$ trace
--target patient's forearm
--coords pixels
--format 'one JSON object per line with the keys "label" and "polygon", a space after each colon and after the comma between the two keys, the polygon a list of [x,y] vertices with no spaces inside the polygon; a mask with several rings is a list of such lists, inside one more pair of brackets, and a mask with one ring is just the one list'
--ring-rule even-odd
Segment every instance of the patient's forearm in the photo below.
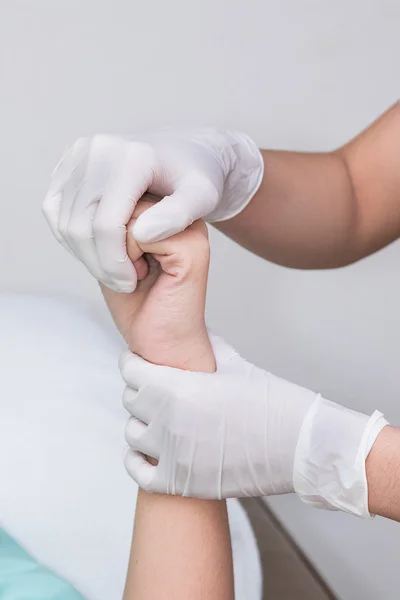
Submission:
{"label": "patient's forearm", "polygon": [[214,599],[223,600],[233,598],[233,579],[226,503],[221,501],[204,501],[171,496],[152,495],[140,490],[138,498],[130,562],[124,598],[138,600],[187,600]]}
{"label": "patient's forearm", "polygon": [[[234,598],[232,560],[226,504],[224,501],[211,501],[173,496],[152,495],[140,490],[137,504],[131,554],[124,597],[125,600],[198,600],[206,598],[210,600],[230,600]],[[214,358],[210,344],[206,343],[200,358],[196,346],[196,356],[189,357],[186,350],[182,358],[182,363],[187,369],[209,372],[215,371]]]}

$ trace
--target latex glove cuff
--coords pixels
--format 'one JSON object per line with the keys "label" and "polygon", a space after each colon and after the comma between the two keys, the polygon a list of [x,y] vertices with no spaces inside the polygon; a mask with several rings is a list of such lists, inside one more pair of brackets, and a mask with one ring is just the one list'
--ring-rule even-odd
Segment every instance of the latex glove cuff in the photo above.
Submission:
{"label": "latex glove cuff", "polygon": [[303,423],[295,453],[293,481],[295,491],[305,503],[328,510],[340,510],[366,519],[371,517],[368,507],[368,488],[366,476],[366,459],[379,433],[388,424],[381,412],[375,411],[371,417],[351,410],[324,399],[320,395],[312,405]]}

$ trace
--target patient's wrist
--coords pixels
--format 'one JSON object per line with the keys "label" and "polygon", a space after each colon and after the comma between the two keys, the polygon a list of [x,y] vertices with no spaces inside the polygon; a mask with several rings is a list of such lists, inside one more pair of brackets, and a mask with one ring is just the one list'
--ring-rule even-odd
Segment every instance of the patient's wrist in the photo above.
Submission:
{"label": "patient's wrist", "polygon": [[155,341],[147,341],[145,344],[131,345],[130,349],[135,353],[140,355],[146,360],[155,364],[186,370],[211,373],[216,370],[215,360],[211,345],[205,325],[201,330],[196,333],[193,332],[188,338],[177,337]]}

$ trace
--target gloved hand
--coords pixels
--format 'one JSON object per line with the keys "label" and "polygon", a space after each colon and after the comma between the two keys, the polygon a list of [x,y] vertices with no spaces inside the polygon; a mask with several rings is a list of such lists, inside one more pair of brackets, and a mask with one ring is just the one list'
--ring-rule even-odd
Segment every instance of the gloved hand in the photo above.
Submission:
{"label": "gloved hand", "polygon": [[254,142],[244,134],[206,129],[197,131],[164,131],[132,137],[101,135],[79,139],[61,160],[52,175],[50,187],[43,205],[43,212],[56,238],[87,267],[93,276],[114,290],[129,293],[135,289],[137,279],[135,269],[126,254],[126,226],[132,216],[136,203],[147,190],[163,199],[138,220],[134,228],[134,237],[140,242],[154,242],[179,232],[199,218],[215,221],[229,219],[241,211],[248,204],[260,185],[263,173],[263,160]]}
{"label": "gloved hand", "polygon": [[[213,336],[211,340],[218,370],[213,374],[193,373],[151,364],[128,351],[121,356],[120,367],[127,385],[124,396],[124,405],[133,417],[128,423],[125,437],[130,446],[125,463],[129,474],[147,491],[205,498],[218,498],[272,495],[296,491],[304,501],[318,507],[343,510],[362,516],[369,516],[365,461],[373,442],[386,422],[380,413],[375,412],[371,418],[339,406],[308,390],[290,383],[248,363],[221,339]],[[144,455],[159,459],[158,466],[149,465]],[[138,427],[138,420],[147,425]]]}

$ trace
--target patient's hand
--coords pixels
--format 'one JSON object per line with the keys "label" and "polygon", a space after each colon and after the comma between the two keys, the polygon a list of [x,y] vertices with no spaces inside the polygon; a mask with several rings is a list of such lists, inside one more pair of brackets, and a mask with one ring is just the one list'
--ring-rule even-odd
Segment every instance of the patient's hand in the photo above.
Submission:
{"label": "patient's hand", "polygon": [[[183,232],[165,240],[149,244],[138,244],[129,232],[127,250],[129,257],[135,264],[140,282],[135,291],[130,294],[120,294],[102,286],[103,294],[116,324],[133,352],[152,362],[165,365],[191,369],[191,365],[195,359],[197,371],[203,355],[203,370],[214,370],[215,365],[210,364],[210,347],[204,317],[206,291],[209,262],[209,245],[206,225],[201,221],[197,221]],[[130,233],[138,216],[153,204],[143,199],[137,206],[128,229]],[[182,365],[182,355],[184,355],[187,348],[186,363]]]}

